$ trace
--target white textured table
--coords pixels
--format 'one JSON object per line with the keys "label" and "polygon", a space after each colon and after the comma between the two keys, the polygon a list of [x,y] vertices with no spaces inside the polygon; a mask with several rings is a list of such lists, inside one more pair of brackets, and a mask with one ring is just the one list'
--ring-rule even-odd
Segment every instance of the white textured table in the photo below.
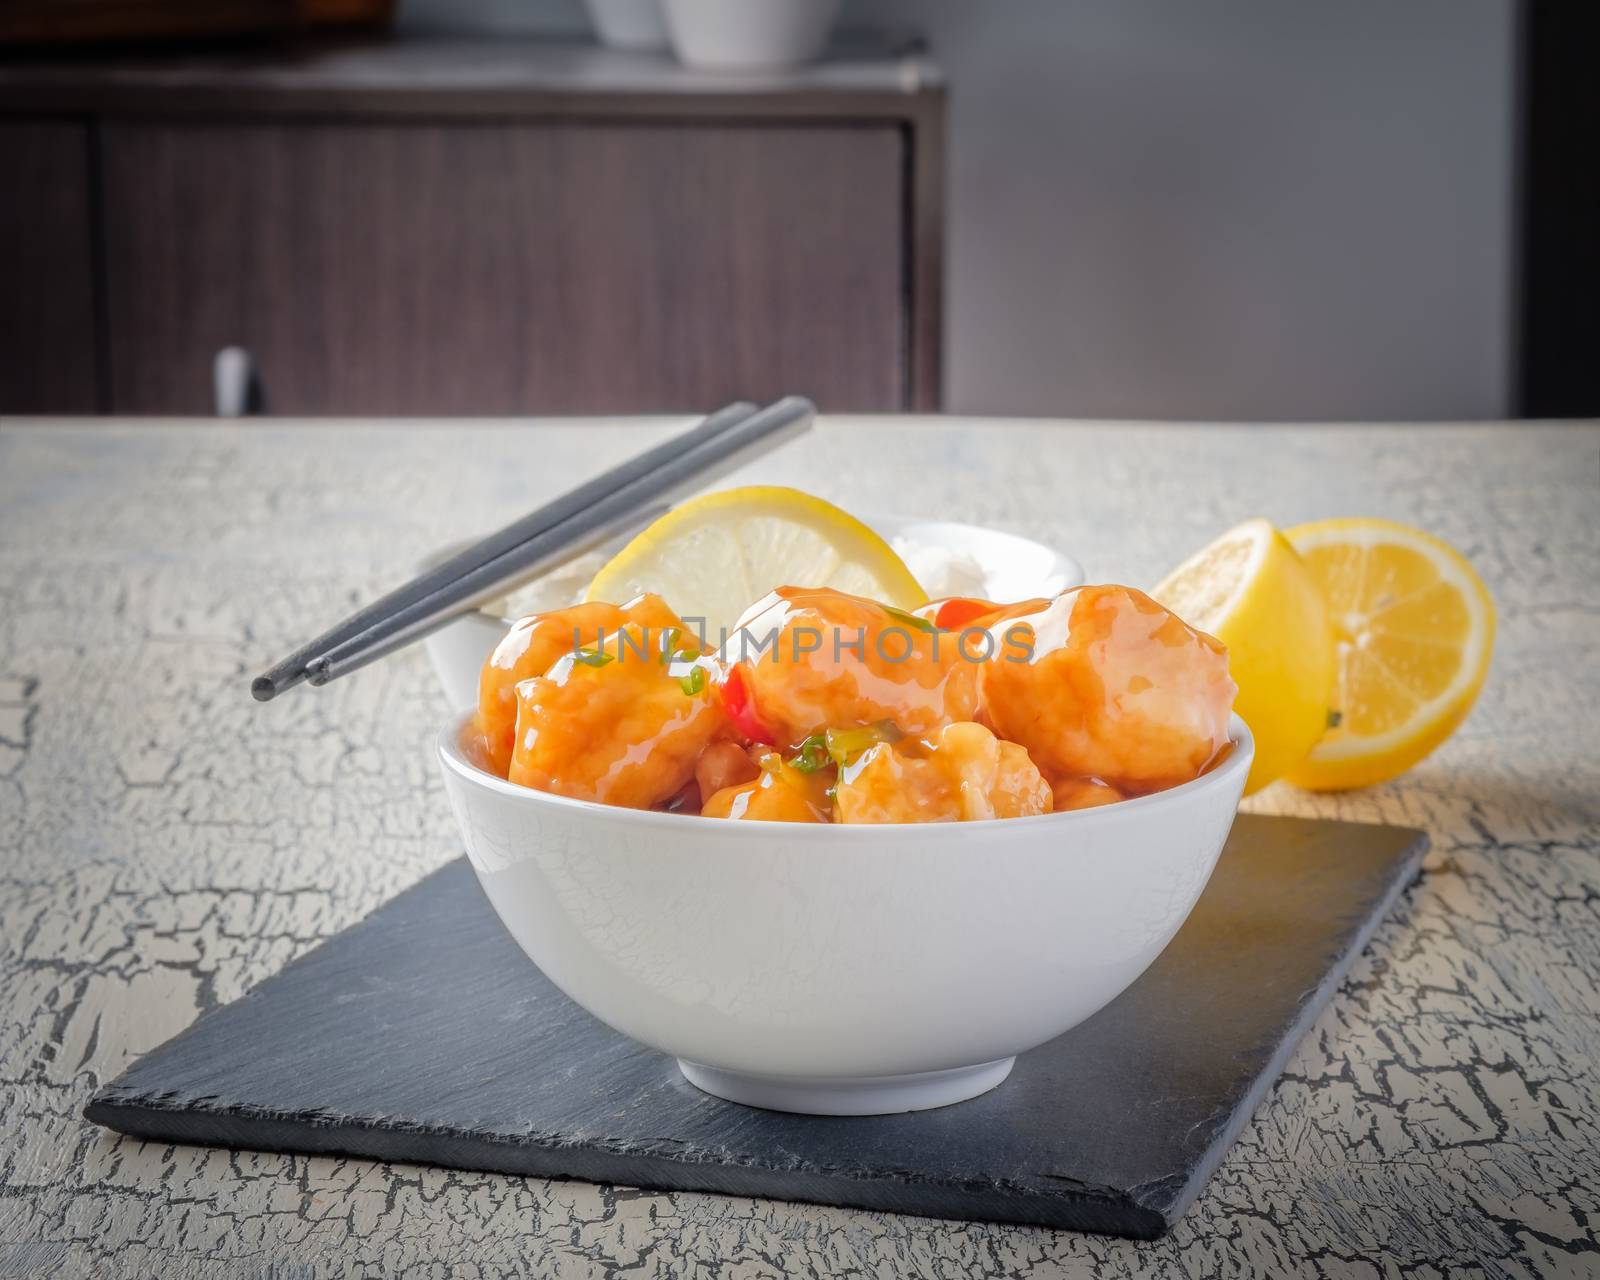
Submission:
{"label": "white textured table", "polygon": [[0,427],[0,1275],[659,1275],[900,1274],[1600,1275],[1600,453],[1596,427],[1226,428],[993,423],[959,430],[932,420],[831,420],[811,443],[750,468],[745,477],[798,484],[859,509],[937,514],[1017,529],[1076,553],[1094,577],[1143,584],[1228,524],[1260,512],[1283,524],[1335,514],[1383,514],[1426,526],[1469,554],[1500,603],[1499,651],[1479,708],[1460,735],[1401,782],[1336,798],[1272,788],[1250,804],[1258,810],[1413,823],[1433,834],[1428,876],[1377,937],[1199,1200],[1169,1237],[1153,1244],[692,1194],[665,1194],[361,1162],[141,1145],[80,1120],[88,1094],[127,1063],[455,855],[451,823],[424,744],[446,710],[417,651],[325,689],[254,705],[245,678],[445,540],[479,531],[657,438],[659,424],[7,424]]}

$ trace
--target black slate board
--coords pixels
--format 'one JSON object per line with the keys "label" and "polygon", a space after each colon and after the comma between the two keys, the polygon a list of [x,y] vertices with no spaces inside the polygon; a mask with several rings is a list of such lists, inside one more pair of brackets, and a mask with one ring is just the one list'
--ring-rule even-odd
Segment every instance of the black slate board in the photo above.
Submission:
{"label": "black slate board", "polygon": [[501,928],[464,859],[450,864],[244,996],[143,1058],[90,1101],[87,1118],[144,1139],[324,1153],[644,1186],[778,1197],[936,1216],[1016,1222],[1150,1238],[1165,1232],[1192,1201],[1379,920],[1418,871],[1427,840],[1419,830],[1241,815],[1204,896],[1172,944],[1131,989],[1079,1028],[1020,1058],[1009,1081],[986,1096],[939,1110],[881,1117],[816,1118],[753,1110],[705,1096],[681,1079],[672,1061],[604,1027],[556,991]]}

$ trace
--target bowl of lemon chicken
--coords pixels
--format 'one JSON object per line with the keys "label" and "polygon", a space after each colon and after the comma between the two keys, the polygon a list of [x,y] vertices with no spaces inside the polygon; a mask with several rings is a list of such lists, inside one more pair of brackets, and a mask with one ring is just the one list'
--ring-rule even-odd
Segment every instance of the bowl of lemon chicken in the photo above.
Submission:
{"label": "bowl of lemon chicken", "polygon": [[[685,504],[634,539],[620,538],[475,610],[427,637],[425,649],[450,706],[464,708],[475,704],[483,658],[521,615],[594,599],[626,600],[646,590],[661,593],[704,619],[712,637],[773,582],[796,581],[851,590],[912,607],[932,596],[979,596],[1006,602],[1056,594],[1083,581],[1083,568],[1071,556],[1019,534],[964,523],[882,515],[858,519],[816,496],[780,486],[750,486],[706,495]],[[417,566],[420,572],[433,567],[467,544],[449,546]]]}
{"label": "bowl of lemon chicken", "polygon": [[903,606],[829,587],[782,586],[750,605],[725,642],[714,645],[657,593],[546,610],[517,620],[483,663],[477,705],[442,730],[437,755],[473,868],[502,922],[535,963],[575,1002],[613,1028],[673,1057],[690,1083],[733,1102],[795,1112],[844,1115],[908,1111],[959,1102],[1002,1084],[1018,1055],[1067,1031],[1122,993],[1163,949],[1199,898],[1229,831],[1254,751],[1221,645],[1138,591],[1115,585],[1078,587],[1010,604],[966,595]]}

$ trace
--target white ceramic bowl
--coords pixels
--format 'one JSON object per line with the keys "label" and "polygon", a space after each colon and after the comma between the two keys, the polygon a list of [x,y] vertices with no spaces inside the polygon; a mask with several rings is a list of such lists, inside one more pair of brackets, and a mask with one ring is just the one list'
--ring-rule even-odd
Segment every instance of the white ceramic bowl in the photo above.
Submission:
{"label": "white ceramic bowl", "polygon": [[681,62],[694,68],[728,71],[789,68],[811,61],[822,52],[840,5],[840,0],[662,0],[674,51]]}
{"label": "white ceramic bowl", "polygon": [[[982,527],[950,522],[934,522],[886,516],[868,516],[866,522],[899,549],[913,570],[934,595],[973,594],[1008,603],[1037,596],[1050,597],[1083,583],[1083,569],[1074,559],[1031,539]],[[473,612],[426,637],[425,647],[450,706],[461,709],[477,703],[479,671],[511,623],[509,619],[485,612]],[[962,576],[972,581],[952,581],[950,590],[937,589],[941,584],[930,581],[927,557],[941,554],[965,566]],[[424,572],[468,544],[462,542],[443,549],[417,566],[416,573]],[[621,538],[601,550],[613,554],[627,538]]]}
{"label": "white ceramic bowl", "polygon": [[601,43],[611,48],[640,52],[661,51],[669,47],[670,39],[660,0],[586,0],[588,11]]}
{"label": "white ceramic bowl", "polygon": [[1249,730],[1234,716],[1231,756],[1203,778],[1165,792],[1095,809],[1019,819],[947,824],[840,826],[707,819],[607,807],[517,787],[474,766],[459,749],[460,720],[441,734],[437,754],[473,867],[499,917],[529,956],[560,989],[610,1027],[677,1058],[685,1078],[715,1096],[773,1109],[822,1114],[873,1114],[935,1107],[973,1097],[1003,1082],[1016,1056],[1074,1027],[1124,991],[1161,952],[1197,901],[1226,839],[1254,753]]}

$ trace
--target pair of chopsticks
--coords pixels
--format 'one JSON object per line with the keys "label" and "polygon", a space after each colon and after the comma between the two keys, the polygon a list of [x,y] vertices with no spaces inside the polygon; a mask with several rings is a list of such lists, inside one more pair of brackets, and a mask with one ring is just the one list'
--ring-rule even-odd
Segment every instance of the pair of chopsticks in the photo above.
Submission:
{"label": "pair of chopsticks", "polygon": [[355,613],[287,657],[251,683],[252,696],[264,702],[304,681],[318,687],[410,644],[494,597],[656,517],[677,499],[810,428],[816,409],[806,397],[788,396],[762,409],[745,402],[730,403],[691,429],[595,478],[501,529]]}

